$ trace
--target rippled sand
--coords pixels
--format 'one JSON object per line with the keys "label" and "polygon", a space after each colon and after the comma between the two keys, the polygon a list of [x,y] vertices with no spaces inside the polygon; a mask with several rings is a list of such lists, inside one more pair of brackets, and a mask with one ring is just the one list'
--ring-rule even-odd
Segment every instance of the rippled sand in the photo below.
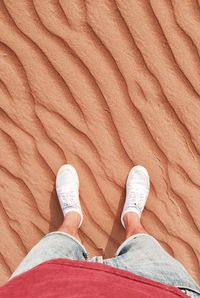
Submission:
{"label": "rippled sand", "polygon": [[73,164],[77,168],[80,179],[80,196],[85,217],[80,233],[83,243],[91,255],[103,255],[110,258],[124,238],[124,231],[120,223],[120,216],[124,201],[126,179],[128,172],[133,165],[141,164],[148,168],[151,179],[151,192],[142,219],[145,228],[174,256],[182,262],[195,279],[199,282],[200,238],[200,165],[199,161],[200,143],[199,125],[200,121],[200,61],[199,57],[200,47],[200,1],[158,0],[145,1],[79,0],[61,1],[47,0],[5,0],[0,2],[0,184],[1,188],[0,211],[0,283],[4,283],[28,251],[45,233],[55,230],[62,221],[62,215],[55,193],[55,175],[60,165],[67,162]]}

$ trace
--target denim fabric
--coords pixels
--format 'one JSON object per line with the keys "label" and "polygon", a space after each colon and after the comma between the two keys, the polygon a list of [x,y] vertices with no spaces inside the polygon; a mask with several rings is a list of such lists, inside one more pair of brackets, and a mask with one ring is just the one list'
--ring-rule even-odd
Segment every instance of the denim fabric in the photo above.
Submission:
{"label": "denim fabric", "polygon": [[193,279],[180,262],[179,262],[172,257],[164,250],[156,239],[149,235],[145,234],[138,234],[130,237],[122,243],[116,252],[114,257],[109,259],[105,259],[101,256],[97,256],[90,258],[84,246],[74,237],[64,232],[52,232],[45,236],[34,246],[21,263],[12,275],[10,279],[24,272],[45,261],[58,258],[66,258],[74,260],[93,262],[98,262],[121,269],[126,270],[135,274],[166,284],[178,287],[186,293],[189,297],[200,298],[200,289]]}

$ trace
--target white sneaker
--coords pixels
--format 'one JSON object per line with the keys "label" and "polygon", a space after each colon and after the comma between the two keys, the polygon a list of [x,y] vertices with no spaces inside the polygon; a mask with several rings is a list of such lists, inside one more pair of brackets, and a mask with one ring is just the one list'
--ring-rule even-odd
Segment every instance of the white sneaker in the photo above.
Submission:
{"label": "white sneaker", "polygon": [[150,188],[150,184],[148,172],[147,171],[143,166],[137,165],[132,168],[129,173],[126,184],[126,197],[124,207],[121,216],[121,221],[124,228],[125,228],[125,225],[123,219],[124,215],[128,212],[133,212],[137,213],[140,217],[141,215],[147,200]]}
{"label": "white sneaker", "polygon": [[80,221],[79,228],[81,225],[83,220],[83,216],[80,204],[79,195],[79,180],[78,175],[75,169],[72,165],[66,164],[61,166],[57,174],[56,181],[56,190],[60,205],[64,215],[69,212],[74,211],[79,213],[81,218],[80,217]]}

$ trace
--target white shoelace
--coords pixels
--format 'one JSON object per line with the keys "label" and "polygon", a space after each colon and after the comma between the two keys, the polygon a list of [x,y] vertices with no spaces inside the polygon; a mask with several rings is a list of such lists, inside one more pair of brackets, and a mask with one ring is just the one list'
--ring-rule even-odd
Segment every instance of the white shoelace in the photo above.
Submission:
{"label": "white shoelace", "polygon": [[77,201],[76,193],[77,192],[73,190],[69,190],[69,191],[62,193],[59,194],[59,197],[62,202],[62,204],[63,208],[72,207],[79,207],[79,205]]}
{"label": "white shoelace", "polygon": [[128,208],[131,207],[137,208],[140,212],[142,211],[144,202],[145,200],[145,193],[140,191],[139,189],[133,189],[135,190],[130,190],[128,195],[129,201],[128,199],[127,206]]}

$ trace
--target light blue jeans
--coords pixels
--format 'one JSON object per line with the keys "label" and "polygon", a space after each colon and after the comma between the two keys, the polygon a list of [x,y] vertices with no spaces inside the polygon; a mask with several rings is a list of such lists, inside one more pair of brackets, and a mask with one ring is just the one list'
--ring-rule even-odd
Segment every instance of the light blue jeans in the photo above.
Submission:
{"label": "light blue jeans", "polygon": [[101,256],[97,256],[90,258],[84,246],[75,238],[69,234],[62,232],[52,232],[43,237],[30,251],[17,268],[10,278],[10,279],[48,260],[59,258],[65,258],[75,260],[91,262],[98,262],[125,270],[152,280],[178,287],[179,288],[190,297],[196,297],[200,298],[200,289],[190,275],[183,266],[182,264],[172,257],[164,250],[156,239],[149,235],[145,234],[139,234],[131,236],[123,242],[117,250],[114,257],[109,259],[105,259]]}

